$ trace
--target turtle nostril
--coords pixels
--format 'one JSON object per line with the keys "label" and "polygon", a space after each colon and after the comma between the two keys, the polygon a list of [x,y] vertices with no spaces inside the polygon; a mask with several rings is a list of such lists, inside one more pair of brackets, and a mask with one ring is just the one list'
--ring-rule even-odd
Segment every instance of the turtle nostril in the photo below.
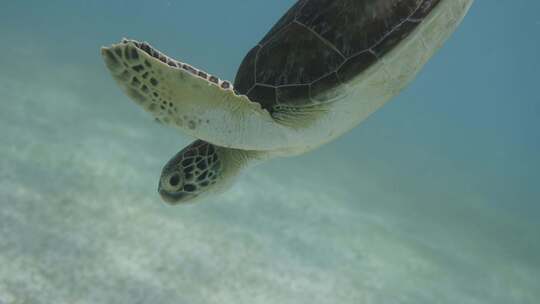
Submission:
{"label": "turtle nostril", "polygon": [[180,178],[179,174],[175,174],[171,176],[169,180],[169,184],[173,187],[174,187],[178,186],[180,182]]}

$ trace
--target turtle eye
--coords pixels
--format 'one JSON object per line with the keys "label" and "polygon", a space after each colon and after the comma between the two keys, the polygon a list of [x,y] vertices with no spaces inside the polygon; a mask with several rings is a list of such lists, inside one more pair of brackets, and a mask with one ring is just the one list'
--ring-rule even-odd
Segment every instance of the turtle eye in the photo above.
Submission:
{"label": "turtle eye", "polygon": [[176,188],[180,183],[180,177],[178,173],[174,173],[169,179],[169,183],[171,187]]}

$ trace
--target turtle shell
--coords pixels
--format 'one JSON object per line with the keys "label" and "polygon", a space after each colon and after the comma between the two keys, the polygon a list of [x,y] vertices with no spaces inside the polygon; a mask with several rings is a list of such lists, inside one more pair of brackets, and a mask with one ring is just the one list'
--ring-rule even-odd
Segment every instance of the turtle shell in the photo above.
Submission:
{"label": "turtle shell", "polygon": [[253,48],[249,51],[241,64],[235,79],[235,89],[238,94],[247,95],[252,101],[260,103],[262,107],[272,112],[274,107],[279,104],[298,106],[324,102],[328,100],[323,93],[346,83],[365,70],[397,45],[413,31],[441,0],[299,0],[274,26],[266,36]]}

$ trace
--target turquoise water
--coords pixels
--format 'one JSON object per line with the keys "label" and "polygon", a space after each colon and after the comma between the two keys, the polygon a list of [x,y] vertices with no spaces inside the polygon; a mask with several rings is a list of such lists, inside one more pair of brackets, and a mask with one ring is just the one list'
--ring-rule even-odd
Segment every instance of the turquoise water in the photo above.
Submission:
{"label": "turquoise water", "polygon": [[274,160],[247,171],[229,192],[198,204],[174,207],[163,204],[156,191],[160,169],[168,159],[193,139],[157,124],[123,95],[112,80],[102,62],[98,48],[125,37],[146,40],[165,53],[230,80],[247,50],[257,42],[294,1],[117,1],[1,1],[0,6],[0,248],[0,303],[481,303],[538,303],[540,296],[540,187],[540,96],[538,86],[540,67],[540,4],[536,1],[477,0],[459,29],[407,90],[347,135],[315,151],[296,158]]}

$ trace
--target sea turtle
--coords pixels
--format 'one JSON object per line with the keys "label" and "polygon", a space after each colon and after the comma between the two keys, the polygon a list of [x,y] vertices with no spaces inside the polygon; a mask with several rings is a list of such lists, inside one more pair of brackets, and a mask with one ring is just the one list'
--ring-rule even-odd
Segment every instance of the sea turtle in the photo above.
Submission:
{"label": "sea turtle", "polygon": [[157,190],[164,200],[171,204],[191,202],[205,195],[222,191],[230,186],[235,176],[248,165],[274,157],[297,155],[316,148],[336,138],[354,127],[398,93],[407,85],[456,28],[474,0],[298,0],[259,43],[249,51],[239,68],[234,84],[164,55],[146,42],[125,39],[101,51],[107,66],[116,81],[135,102],[153,115],[157,121],[173,126],[198,139],[175,156],[164,166]]}

